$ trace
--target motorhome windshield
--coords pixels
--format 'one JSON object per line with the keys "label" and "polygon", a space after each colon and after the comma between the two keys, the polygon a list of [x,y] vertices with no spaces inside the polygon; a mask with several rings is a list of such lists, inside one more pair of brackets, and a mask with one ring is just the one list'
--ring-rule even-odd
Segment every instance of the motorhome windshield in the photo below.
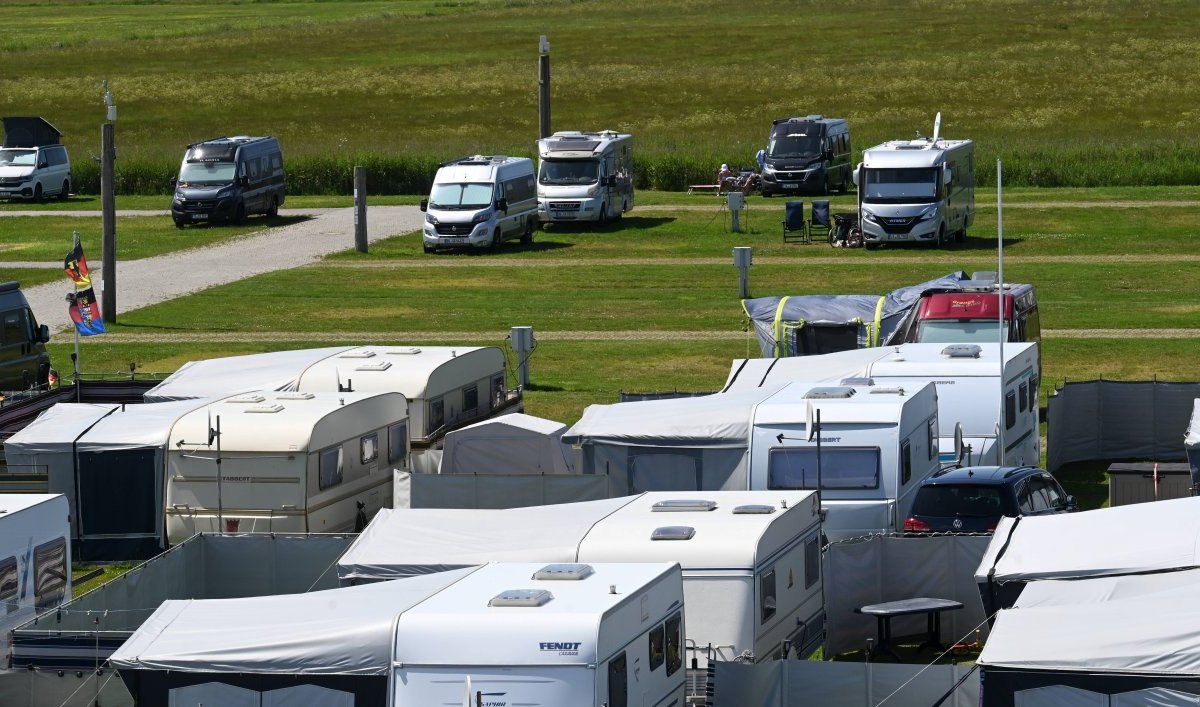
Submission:
{"label": "motorhome windshield", "polygon": [[595,160],[543,160],[540,167],[539,183],[547,185],[586,185],[596,183],[599,172],[599,162]]}
{"label": "motorhome windshield", "polygon": [[[880,453],[878,448],[822,447],[820,457],[820,489],[873,489],[879,487],[879,465]],[[817,447],[774,448],[770,452],[768,467],[768,488],[774,490],[816,490],[818,483],[818,468]]]}
{"label": "motorhome windshield", "polygon": [[16,149],[4,149],[0,151],[0,164],[7,164],[17,166],[34,166],[36,163],[36,150]]}
{"label": "motorhome windshield", "polygon": [[[919,325],[917,341],[921,343],[985,343],[998,341],[997,319],[954,319],[952,320],[924,320]],[[1009,320],[1003,322],[1003,331],[1008,332]]]}
{"label": "motorhome windshield", "polygon": [[821,138],[816,135],[788,135],[790,136],[775,137],[770,140],[768,144],[766,155],[772,158],[796,158],[819,155],[821,148]]}
{"label": "motorhome windshield", "polygon": [[234,181],[237,169],[236,164],[231,162],[186,162],[182,166],[178,180],[179,184],[202,185],[217,185],[228,184]]}
{"label": "motorhome windshield", "polygon": [[876,168],[864,170],[866,175],[862,201],[870,203],[931,203],[936,201],[938,196],[939,172],[938,168]]}
{"label": "motorhome windshield", "polygon": [[451,209],[461,209],[461,210],[486,208],[492,203],[493,185],[489,183],[440,183],[433,186],[429,204],[430,208]]}

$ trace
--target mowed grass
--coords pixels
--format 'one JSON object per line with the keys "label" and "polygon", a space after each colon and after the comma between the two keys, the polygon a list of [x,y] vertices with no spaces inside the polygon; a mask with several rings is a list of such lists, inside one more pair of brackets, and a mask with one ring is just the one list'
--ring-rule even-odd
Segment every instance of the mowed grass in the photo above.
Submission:
{"label": "mowed grass", "polygon": [[25,289],[61,279],[64,286],[64,292],[74,289],[63,269],[45,268],[19,268],[5,267],[0,262],[0,282],[16,281]]}
{"label": "mowed grass", "polygon": [[101,79],[108,78],[118,106],[118,171],[146,171],[128,182],[157,192],[187,143],[221,134],[274,134],[290,158],[330,160],[336,174],[313,181],[348,186],[344,167],[356,156],[405,161],[398,171],[426,170],[437,160],[476,152],[531,154],[537,131],[536,46],[541,33],[552,42],[554,127],[558,129],[622,129],[636,134],[642,173],[655,184],[682,183],[723,162],[750,164],[773,118],[816,112],[850,119],[856,148],[932,130],[933,113],[943,111],[943,135],[978,141],[977,179],[990,183],[995,157],[1004,157],[1007,183],[1036,185],[1193,184],[1200,180],[1198,74],[1200,6],[1190,0],[1062,2],[1007,0],[989,3],[871,0],[832,4],[808,0],[783,7],[768,0],[745,0],[736,6],[675,0],[647,3],[627,0],[428,2],[131,2],[38,2],[5,6],[6,28],[0,32],[0,55],[8,65],[37,68],[0,81],[4,95],[21,97],[11,110],[47,117],[64,131],[76,163],[90,168],[85,155],[98,151]]}

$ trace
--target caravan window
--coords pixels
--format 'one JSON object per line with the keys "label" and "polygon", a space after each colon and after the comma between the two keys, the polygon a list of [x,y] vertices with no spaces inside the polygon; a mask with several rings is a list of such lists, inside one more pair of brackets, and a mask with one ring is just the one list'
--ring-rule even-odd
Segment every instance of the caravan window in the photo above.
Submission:
{"label": "caravan window", "polygon": [[478,407],[478,390],[477,386],[472,386],[463,390],[463,412],[465,413],[475,411]]}
{"label": "caravan window", "polygon": [[4,614],[12,613],[17,610],[19,602],[19,592],[18,567],[16,557],[8,557],[0,561],[0,602]]}
{"label": "caravan window", "polygon": [[820,578],[820,566],[821,562],[820,553],[820,547],[818,538],[814,537],[806,542],[805,549],[805,587],[806,589],[814,585]]}
{"label": "caravan window", "polygon": [[939,451],[939,438],[937,432],[937,428],[936,419],[931,419],[928,423],[928,442],[929,446],[928,453],[928,458],[931,460],[937,456]]}
{"label": "caravan window", "polygon": [[34,552],[35,574],[35,596],[36,606],[39,611],[59,604],[65,596],[68,581],[67,550],[65,538],[60,538],[37,547]]}
{"label": "caravan window", "polygon": [[1015,425],[1017,416],[1016,409],[1016,394],[1013,392],[1008,392],[1005,397],[1005,428],[1010,429]]}
{"label": "caravan window", "polygon": [[623,652],[610,660],[608,668],[608,693],[609,699],[607,703],[609,707],[627,707],[628,699],[627,668],[626,654]]}
{"label": "caravan window", "polygon": [[379,455],[378,434],[373,433],[360,438],[360,463],[365,465],[376,461]]}
{"label": "caravan window", "polygon": [[760,596],[760,623],[764,623],[775,615],[777,606],[776,583],[776,574],[773,569],[761,576],[759,584]]}
{"label": "caravan window", "polygon": [[663,664],[665,660],[665,624],[661,624],[649,632],[648,637],[648,644],[649,666],[651,671],[655,670]]}
{"label": "caravan window", "polygon": [[319,489],[323,490],[341,484],[343,477],[343,457],[341,445],[321,451],[319,455]]}
{"label": "caravan window", "polygon": [[682,649],[683,645],[682,636],[682,619],[680,613],[676,613],[665,622],[666,657],[666,674],[670,676],[682,667],[683,661]]}
{"label": "caravan window", "polygon": [[427,434],[432,434],[444,426],[445,422],[444,409],[444,401],[440,399],[429,402],[429,421],[427,427]]}
{"label": "caravan window", "polygon": [[399,423],[388,427],[388,440],[389,450],[388,459],[389,463],[394,463],[402,459],[405,455],[407,439],[408,436],[406,423]]}
{"label": "caravan window", "polygon": [[1029,390],[1027,382],[1022,382],[1019,387],[1019,409],[1022,413],[1027,410],[1029,406],[1028,402],[1029,394]]}
{"label": "caravan window", "polygon": [[[821,489],[870,489],[879,487],[880,452],[878,448],[826,447],[821,449],[820,467]],[[816,446],[808,447],[779,448],[771,450],[768,465],[768,488],[775,490],[812,490],[817,488],[818,470]]]}
{"label": "caravan window", "polygon": [[911,446],[910,442],[906,441],[902,444],[901,451],[901,485],[906,484],[910,481],[912,474],[912,459]]}

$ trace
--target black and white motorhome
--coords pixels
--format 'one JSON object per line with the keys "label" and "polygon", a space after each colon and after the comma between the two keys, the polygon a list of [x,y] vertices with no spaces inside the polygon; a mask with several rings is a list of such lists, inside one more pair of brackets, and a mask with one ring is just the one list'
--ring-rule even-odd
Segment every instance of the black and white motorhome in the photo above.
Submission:
{"label": "black and white motorhome", "polygon": [[933,137],[890,141],[862,151],[862,161],[854,171],[854,181],[858,186],[860,221],[866,247],[873,248],[886,243],[924,243],[939,247],[952,241],[963,242],[974,218],[974,143],[970,140],[948,140],[940,137],[941,113],[936,117]]}
{"label": "black and white motorhome", "polygon": [[286,196],[285,175],[282,153],[277,139],[273,137],[236,136],[211,139],[188,146],[177,177],[171,181],[175,189],[171,210],[175,225],[180,228],[189,223],[216,221],[242,222],[247,215],[260,213],[275,217]]}
{"label": "black and white motorhome", "polygon": [[803,192],[830,193],[835,189],[842,193],[846,193],[851,177],[851,144],[848,123],[845,119],[809,115],[802,117],[783,118],[774,121],[766,148],[761,178],[762,195],[768,197],[772,195]]}
{"label": "black and white motorhome", "polygon": [[633,162],[633,136],[610,130],[595,132],[561,131],[538,141],[539,168],[538,181],[539,223],[591,221],[601,225],[619,217],[634,207]]}

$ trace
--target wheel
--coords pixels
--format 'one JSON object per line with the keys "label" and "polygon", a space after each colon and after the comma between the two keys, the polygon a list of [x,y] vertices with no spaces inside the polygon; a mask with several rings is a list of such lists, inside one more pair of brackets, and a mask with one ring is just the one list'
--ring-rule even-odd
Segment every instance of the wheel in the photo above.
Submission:
{"label": "wheel", "polygon": [[434,247],[424,243],[422,244],[423,252],[427,254],[433,254],[436,250]]}
{"label": "wheel", "polygon": [[490,246],[490,250],[494,252],[499,250],[503,241],[503,237],[501,229],[497,227],[494,232]]}
{"label": "wheel", "polygon": [[943,225],[939,227],[938,235],[933,245],[934,249],[944,247],[947,243],[946,237],[945,226]]}
{"label": "wheel", "polygon": [[606,226],[608,222],[607,205],[603,203],[601,204],[597,222],[598,226],[602,228]]}
{"label": "wheel", "polygon": [[529,245],[534,242],[534,232],[536,228],[537,219],[533,217],[527,217],[525,230],[521,238],[521,244]]}
{"label": "wheel", "polygon": [[234,217],[233,219],[235,224],[241,224],[245,222],[246,214],[245,207],[243,203],[239,203],[236,207]]}
{"label": "wheel", "polygon": [[876,250],[880,244],[867,242],[864,242],[864,248],[867,250]]}
{"label": "wheel", "polygon": [[958,243],[965,243],[966,239],[966,226],[964,225],[955,235],[954,240]]}
{"label": "wheel", "polygon": [[40,183],[35,185],[32,198],[34,202],[42,202],[43,192],[42,187]]}
{"label": "wheel", "polygon": [[186,223],[182,220],[178,219],[174,219],[174,224],[177,229],[183,229],[185,224]]}
{"label": "wheel", "polygon": [[279,204],[278,197],[272,197],[272,202],[266,213],[267,217],[274,218],[278,216]]}
{"label": "wheel", "polygon": [[831,229],[828,234],[827,238],[828,244],[832,247],[838,247],[837,244],[836,229]]}
{"label": "wheel", "polygon": [[62,185],[61,189],[57,197],[60,201],[64,201],[68,199],[70,192],[70,182],[65,180]]}

